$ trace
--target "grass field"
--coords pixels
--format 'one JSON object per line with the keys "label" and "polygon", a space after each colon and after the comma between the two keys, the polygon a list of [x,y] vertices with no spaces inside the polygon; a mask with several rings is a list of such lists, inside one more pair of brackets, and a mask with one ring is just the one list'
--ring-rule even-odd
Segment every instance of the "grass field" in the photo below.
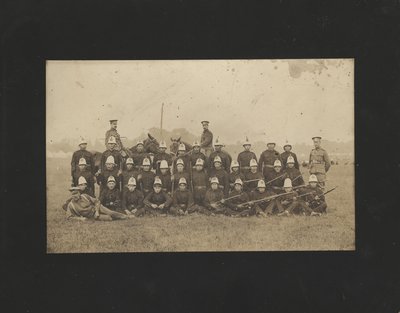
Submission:
{"label": "grass field", "polygon": [[328,214],[320,217],[308,217],[300,216],[260,218],[255,217],[239,218],[233,218],[222,216],[210,217],[199,215],[179,217],[146,217],[120,221],[107,222],[91,221],[74,221],[65,219],[65,213],[61,207],[69,195],[68,188],[70,184],[69,169],[70,171],[69,159],[47,159],[47,253],[116,252],[135,252],[144,251],[148,252],[169,251],[250,251],[259,250],[263,251],[284,250],[353,250],[355,246],[355,236],[354,219],[355,215],[354,198],[354,165],[338,165],[332,166],[328,174],[327,188],[339,185],[338,189],[326,196],[328,205]]}

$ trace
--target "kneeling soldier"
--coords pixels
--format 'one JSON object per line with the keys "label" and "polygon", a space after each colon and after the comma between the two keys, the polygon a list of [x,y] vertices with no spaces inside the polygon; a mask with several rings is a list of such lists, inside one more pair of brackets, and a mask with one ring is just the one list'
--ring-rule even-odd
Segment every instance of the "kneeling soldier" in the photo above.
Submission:
{"label": "kneeling soldier", "polygon": [[78,178],[78,186],[80,189],[81,193],[87,194],[92,197],[96,197],[94,195],[94,191],[90,188],[88,187],[87,180],[86,181],[85,177],[82,176]]}
{"label": "kneeling soldier", "polygon": [[293,188],[294,187],[304,185],[304,181],[301,173],[300,170],[295,167],[295,161],[293,157],[291,156],[290,155],[287,159],[286,167],[284,171],[287,175],[286,177],[290,178],[292,181]]}
{"label": "kneeling soldier", "polygon": [[187,189],[187,182],[185,178],[180,178],[179,183],[179,189],[174,192],[172,205],[170,209],[170,213],[174,215],[182,215],[194,212],[193,207],[194,204],[193,199],[192,193],[188,190]]}
{"label": "kneeling soldier", "polygon": [[66,211],[66,215],[68,219],[75,219],[83,221],[89,219],[93,219],[106,221],[118,219],[126,219],[131,217],[131,215],[126,215],[110,210],[102,205],[99,200],[90,196],[86,194],[81,194],[78,187],[73,187],[70,189],[72,197],[67,206]]}
{"label": "kneeling soldier", "polygon": [[212,177],[210,180],[210,189],[207,190],[205,197],[204,203],[205,205],[205,209],[201,212],[207,215],[214,215],[214,213],[223,213],[224,209],[221,203],[222,199],[224,198],[224,194],[223,192],[219,187],[219,181],[217,177]]}
{"label": "kneeling soldier", "polygon": [[230,190],[231,192],[234,188],[234,184],[236,180],[236,179],[240,178],[243,182],[245,179],[245,175],[239,171],[240,167],[240,166],[238,161],[232,161],[231,166],[231,171],[229,174],[229,180]]}
{"label": "kneeling soldier", "polygon": [[102,205],[113,211],[122,211],[121,206],[121,196],[120,192],[121,191],[116,188],[116,181],[114,177],[110,176],[107,180],[107,186],[102,192],[100,195],[99,199]]}
{"label": "kneeling soldier", "polygon": [[209,179],[208,175],[204,169],[204,160],[199,158],[196,162],[195,165],[195,169],[192,174],[193,194],[194,202],[198,210],[200,208],[197,206],[204,207],[205,205],[205,197],[209,180]]}
{"label": "kneeling soldier", "polygon": [[326,213],[327,207],[324,194],[322,190],[318,185],[318,180],[316,175],[312,174],[309,178],[309,186],[301,190],[301,194],[308,194],[304,196],[304,200],[313,212],[311,215],[318,215],[321,213]]}
{"label": "kneeling soldier", "polygon": [[234,185],[234,189],[229,195],[228,199],[222,199],[221,202],[226,208],[224,213],[229,216],[250,216],[250,208],[245,206],[240,205],[249,201],[249,197],[247,193],[243,191],[243,183],[241,179],[237,179]]}
{"label": "kneeling soldier", "polygon": [[285,215],[305,213],[311,214],[312,210],[305,204],[305,202],[298,197],[300,195],[295,191],[293,191],[292,184],[290,178],[286,178],[284,182],[284,192],[289,194],[281,196],[277,201],[278,212],[279,211],[278,215]]}
{"label": "kneeling soldier", "polygon": [[140,216],[144,215],[145,212],[143,204],[144,197],[142,192],[136,189],[136,179],[133,177],[131,177],[128,182],[127,185],[124,190],[122,197],[122,208],[124,212],[128,214],[132,213],[136,216]]}
{"label": "kneeling soldier", "polygon": [[[252,207],[253,214],[266,217],[268,213],[269,214],[273,214],[273,210],[276,205],[275,200],[269,200],[271,201],[265,200],[267,201],[262,201],[255,203]],[[271,196],[277,195],[274,192],[266,190],[266,186],[264,180],[263,181],[262,179],[258,181],[256,190],[252,191],[250,195],[250,199],[253,200],[261,200]]]}
{"label": "kneeling soldier", "polygon": [[258,165],[256,160],[252,159],[249,164],[250,166],[250,171],[247,172],[245,176],[245,191],[250,192],[256,189],[257,187],[258,182],[261,178],[263,181],[264,177],[262,173],[258,171]]}
{"label": "kneeling soldier", "polygon": [[153,185],[153,190],[145,197],[144,202],[146,214],[147,213],[154,216],[157,215],[164,215],[167,213],[172,202],[171,198],[166,192],[162,191],[162,183],[160,179],[156,178]]}
{"label": "kneeling soldier", "polygon": [[157,177],[161,180],[162,184],[162,189],[163,191],[169,193],[167,194],[171,194],[172,185],[171,176],[171,175],[168,164],[166,160],[162,160],[160,163],[159,168],[159,172],[160,172]]}

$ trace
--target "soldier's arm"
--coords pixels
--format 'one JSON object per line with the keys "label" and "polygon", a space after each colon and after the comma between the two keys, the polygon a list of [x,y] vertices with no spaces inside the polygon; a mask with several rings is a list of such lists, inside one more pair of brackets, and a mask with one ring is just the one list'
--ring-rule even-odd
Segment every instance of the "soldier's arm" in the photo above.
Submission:
{"label": "soldier's arm", "polygon": [[72,177],[76,169],[76,153],[74,152],[72,156],[71,163],[71,175]]}
{"label": "soldier's arm", "polygon": [[143,203],[148,206],[151,206],[152,203],[150,201],[152,195],[151,191],[144,199]]}
{"label": "soldier's arm", "polygon": [[142,208],[144,204],[143,205],[144,197],[144,196],[142,192],[138,191],[138,202],[137,200],[138,204],[138,208]]}
{"label": "soldier's arm", "polygon": [[212,142],[212,140],[213,136],[211,132],[210,133],[206,133],[204,137],[203,136],[204,140],[201,144],[201,148],[202,146],[203,148],[211,144]]}
{"label": "soldier's arm", "polygon": [[264,162],[263,157],[263,153],[261,153],[260,156],[258,166],[260,172],[262,172],[263,164],[263,160]]}
{"label": "soldier's arm", "polygon": [[325,170],[327,173],[330,168],[331,164],[331,162],[327,152],[325,150],[324,152],[324,156],[325,166]]}
{"label": "soldier's arm", "polygon": [[308,169],[311,169],[311,154],[310,152],[309,158]]}

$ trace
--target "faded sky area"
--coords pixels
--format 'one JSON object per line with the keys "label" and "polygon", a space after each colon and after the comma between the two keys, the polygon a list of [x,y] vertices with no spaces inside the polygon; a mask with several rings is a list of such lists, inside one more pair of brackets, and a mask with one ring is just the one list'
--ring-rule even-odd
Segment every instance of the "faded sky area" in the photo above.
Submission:
{"label": "faded sky area", "polygon": [[252,141],[269,141],[299,143],[310,142],[312,136],[317,135],[332,141],[347,141],[353,139],[354,107],[354,64],[352,59],[332,59],[328,60],[198,60],[176,61],[47,61],[46,99],[47,113],[47,142],[84,137],[90,140],[103,137],[109,126],[109,119],[114,118],[119,120],[118,132],[123,136],[134,138],[152,127],[160,127],[160,105],[164,102],[164,129],[184,128],[200,136],[202,129],[200,121],[206,119],[210,121],[210,129],[226,143],[234,143],[248,135]]}

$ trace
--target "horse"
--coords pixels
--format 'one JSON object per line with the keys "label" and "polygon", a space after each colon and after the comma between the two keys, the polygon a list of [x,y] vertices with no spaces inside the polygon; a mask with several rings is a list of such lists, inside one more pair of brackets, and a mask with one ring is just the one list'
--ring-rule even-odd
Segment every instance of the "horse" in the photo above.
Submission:
{"label": "horse", "polygon": [[179,144],[183,143],[184,144],[186,149],[185,151],[187,152],[191,150],[192,150],[193,146],[190,144],[181,140],[181,137],[180,137],[176,139],[172,138],[170,138],[172,143],[171,142],[170,148],[170,152],[175,155],[176,155],[179,147]]}

